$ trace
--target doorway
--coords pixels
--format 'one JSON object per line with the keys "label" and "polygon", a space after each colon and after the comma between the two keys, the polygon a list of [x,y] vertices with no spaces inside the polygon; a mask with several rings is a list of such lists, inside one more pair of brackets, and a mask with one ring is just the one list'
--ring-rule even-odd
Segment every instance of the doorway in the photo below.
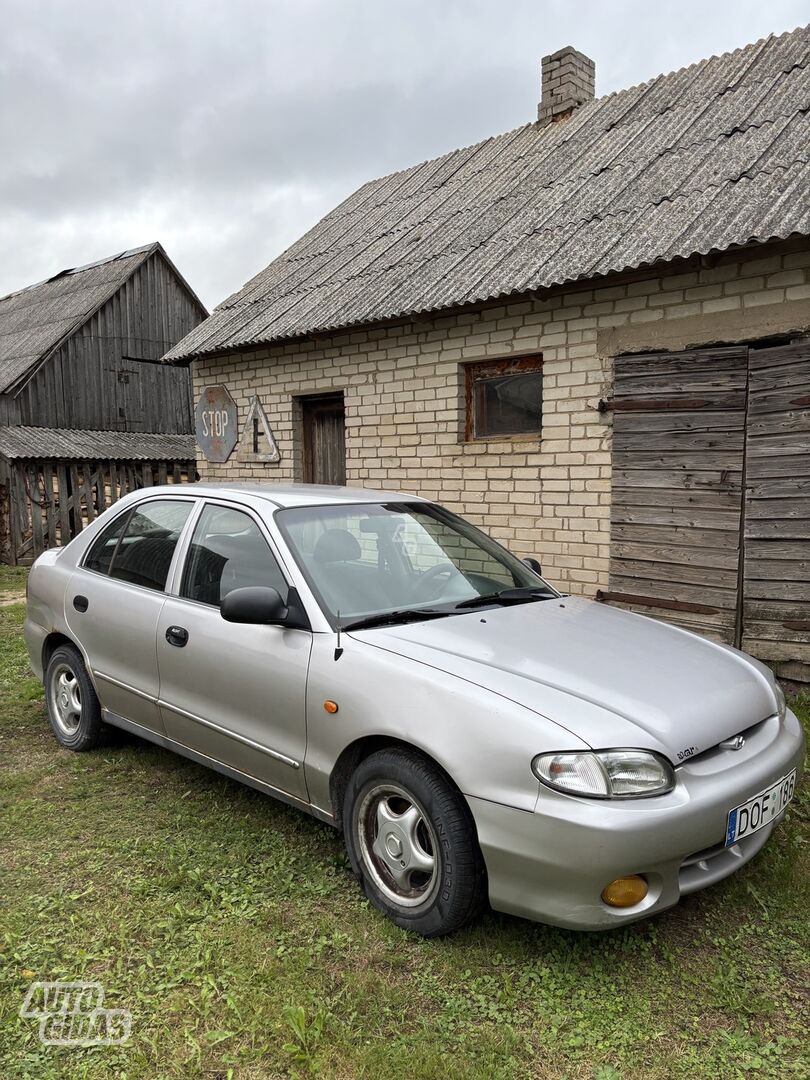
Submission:
{"label": "doorway", "polygon": [[303,430],[303,478],[306,483],[333,485],[344,485],[346,481],[345,414],[343,392],[301,398]]}
{"label": "doorway", "polygon": [[615,358],[610,586],[601,598],[653,614],[737,647],[777,666],[789,663],[792,678],[810,677],[810,443],[810,340],[783,345],[739,346]]}

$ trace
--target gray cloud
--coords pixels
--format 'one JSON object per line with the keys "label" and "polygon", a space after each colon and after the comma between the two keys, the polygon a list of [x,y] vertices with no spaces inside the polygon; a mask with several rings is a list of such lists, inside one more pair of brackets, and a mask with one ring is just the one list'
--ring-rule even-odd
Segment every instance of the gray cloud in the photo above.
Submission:
{"label": "gray cloud", "polygon": [[0,66],[0,295],[70,267],[158,238],[209,307],[240,286],[339,201],[365,181],[534,119],[541,56],[570,42],[597,61],[597,93],[605,93],[803,23],[807,6],[793,0],[715,2],[626,0],[622,3],[452,0],[411,0],[407,5],[371,0],[299,0],[287,3],[250,0],[211,3],[105,0],[5,0]]}

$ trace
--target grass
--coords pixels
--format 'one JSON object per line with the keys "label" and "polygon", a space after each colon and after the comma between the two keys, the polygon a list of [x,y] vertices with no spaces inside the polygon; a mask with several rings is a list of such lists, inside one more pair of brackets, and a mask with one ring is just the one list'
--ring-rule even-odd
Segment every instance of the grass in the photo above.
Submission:
{"label": "grass", "polygon": [[[605,935],[579,935],[493,914],[452,938],[428,943],[405,934],[371,910],[350,875],[339,837],[331,829],[235,783],[140,741],[124,741],[104,751],[76,756],[60,749],[49,733],[39,685],[31,678],[20,632],[24,605],[0,606],[0,897],[0,1076],[35,1080],[193,1078],[253,1080],[288,1076],[454,1078],[580,1078],[807,1077],[810,863],[810,798],[806,784],[763,854],[732,878],[653,920]],[[24,992],[32,980],[100,980],[109,1005],[132,1010],[132,1039],[122,1046],[73,1049],[40,1045],[36,1022],[17,1017]],[[810,727],[810,702],[797,705]],[[0,591],[19,586],[0,576]]]}

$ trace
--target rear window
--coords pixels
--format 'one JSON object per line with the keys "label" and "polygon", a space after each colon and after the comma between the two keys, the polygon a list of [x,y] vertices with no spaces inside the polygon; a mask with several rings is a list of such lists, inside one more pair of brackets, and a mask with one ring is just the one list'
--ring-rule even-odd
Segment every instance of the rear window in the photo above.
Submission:
{"label": "rear window", "polygon": [[164,589],[177,542],[193,505],[190,500],[153,500],[139,505],[116,520],[102,532],[91,548],[84,563],[85,567],[138,586],[160,591]]}

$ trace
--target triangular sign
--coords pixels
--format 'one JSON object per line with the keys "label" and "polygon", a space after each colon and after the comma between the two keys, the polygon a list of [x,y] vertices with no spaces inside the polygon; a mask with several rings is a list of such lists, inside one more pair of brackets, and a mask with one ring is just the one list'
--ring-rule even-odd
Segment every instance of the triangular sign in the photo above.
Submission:
{"label": "triangular sign", "polygon": [[282,458],[267,416],[257,396],[253,395],[242,434],[240,449],[249,457],[270,463],[277,463]]}

